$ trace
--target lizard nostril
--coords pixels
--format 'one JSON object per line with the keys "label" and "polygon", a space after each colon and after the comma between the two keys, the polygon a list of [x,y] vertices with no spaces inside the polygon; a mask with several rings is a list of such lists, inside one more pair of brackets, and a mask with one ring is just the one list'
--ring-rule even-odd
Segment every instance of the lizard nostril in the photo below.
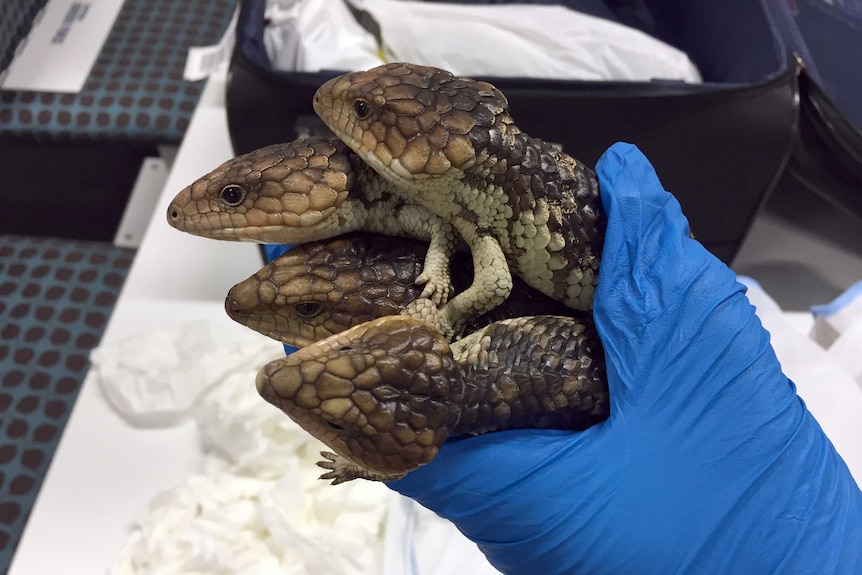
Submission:
{"label": "lizard nostril", "polygon": [[235,319],[243,314],[245,310],[235,298],[231,297],[231,294],[229,294],[225,301],[225,308],[227,313],[230,317]]}

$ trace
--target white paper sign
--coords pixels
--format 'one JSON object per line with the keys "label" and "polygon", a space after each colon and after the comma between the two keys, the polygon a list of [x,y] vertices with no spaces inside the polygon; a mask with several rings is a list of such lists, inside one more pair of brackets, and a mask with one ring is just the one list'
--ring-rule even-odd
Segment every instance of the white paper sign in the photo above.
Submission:
{"label": "white paper sign", "polygon": [[103,45],[123,4],[123,0],[49,0],[40,18],[31,31],[22,49],[12,62],[2,88],[6,90],[23,90],[76,93],[81,91]]}
{"label": "white paper sign", "polygon": [[188,81],[193,82],[205,79],[222,69],[226,70],[232,54],[235,43],[235,30],[239,12],[239,7],[237,7],[219,43],[215,45],[192,47],[188,50],[184,73],[184,79]]}

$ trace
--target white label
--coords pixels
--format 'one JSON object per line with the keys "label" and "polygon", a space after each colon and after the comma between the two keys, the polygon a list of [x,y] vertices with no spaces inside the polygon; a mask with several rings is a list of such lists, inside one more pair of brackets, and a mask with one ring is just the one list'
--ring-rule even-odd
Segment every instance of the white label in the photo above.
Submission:
{"label": "white label", "polygon": [[151,218],[154,212],[162,190],[166,183],[168,175],[167,164],[163,158],[149,157],[143,161],[122,218],[114,238],[114,245],[122,247],[139,248]]}
{"label": "white label", "polygon": [[235,31],[239,9],[238,6],[221,40],[217,45],[193,47],[189,49],[184,71],[184,79],[191,82],[202,80],[207,78],[224,67],[229,63],[235,42]]}
{"label": "white label", "polygon": [[81,91],[92,68],[122,6],[124,0],[50,0],[44,9],[41,17],[34,25],[21,50],[10,65],[2,88],[8,90],[23,90],[76,93]]}

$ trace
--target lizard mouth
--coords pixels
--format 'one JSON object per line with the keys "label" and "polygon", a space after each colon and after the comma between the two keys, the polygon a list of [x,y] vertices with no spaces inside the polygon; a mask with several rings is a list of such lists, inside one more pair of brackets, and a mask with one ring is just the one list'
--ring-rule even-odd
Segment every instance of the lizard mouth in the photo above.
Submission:
{"label": "lizard mouth", "polygon": [[283,225],[219,228],[198,230],[191,224],[189,231],[197,235],[213,239],[228,240],[247,242],[277,244],[293,244],[308,241],[306,237],[307,233],[303,228],[291,228]]}
{"label": "lizard mouth", "polygon": [[366,148],[361,142],[349,134],[341,133],[339,136],[347,146],[351,149],[369,166],[382,176],[391,182],[397,185],[406,185],[412,183],[411,180],[402,176],[392,169],[390,165],[383,162],[375,152]]}

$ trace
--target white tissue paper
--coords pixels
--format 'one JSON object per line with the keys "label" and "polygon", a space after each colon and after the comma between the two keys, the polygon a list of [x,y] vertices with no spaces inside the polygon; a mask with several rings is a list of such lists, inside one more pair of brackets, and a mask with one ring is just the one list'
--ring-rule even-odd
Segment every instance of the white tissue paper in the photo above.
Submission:
{"label": "white tissue paper", "polygon": [[112,575],[202,574],[297,575],[343,574],[352,575],[381,573],[387,488],[378,482],[354,481],[334,488],[318,478],[322,471],[315,464],[324,446],[257,394],[254,382],[259,367],[282,354],[280,345],[250,331],[247,337],[229,346],[219,345],[207,323],[197,323],[137,335],[116,345],[101,347],[93,354],[102,389],[125,418],[136,425],[168,424],[191,416],[200,427],[205,455],[203,469],[180,486],[156,496],[137,521],[111,570]]}
{"label": "white tissue paper", "polygon": [[699,72],[684,53],[635,29],[558,6],[532,5],[467,5],[399,0],[350,0],[352,5],[369,13],[379,26],[383,46],[378,46],[376,38],[358,24],[343,2],[327,0],[282,0],[269,4],[267,15],[271,23],[265,34],[265,45],[274,68],[288,71],[357,70],[370,68],[387,61],[404,61],[444,68],[459,76],[485,76],[620,81],[645,81],[663,79],[696,83],[702,81]]}
{"label": "white tissue paper", "polygon": [[103,345],[93,350],[90,357],[93,371],[104,395],[113,408],[131,423],[138,426],[163,426],[178,423],[188,415],[188,410],[202,393],[233,373],[242,361],[251,359],[261,352],[260,341],[249,340],[235,346],[219,347],[216,343],[217,339],[205,321],[158,330],[112,344]]}

